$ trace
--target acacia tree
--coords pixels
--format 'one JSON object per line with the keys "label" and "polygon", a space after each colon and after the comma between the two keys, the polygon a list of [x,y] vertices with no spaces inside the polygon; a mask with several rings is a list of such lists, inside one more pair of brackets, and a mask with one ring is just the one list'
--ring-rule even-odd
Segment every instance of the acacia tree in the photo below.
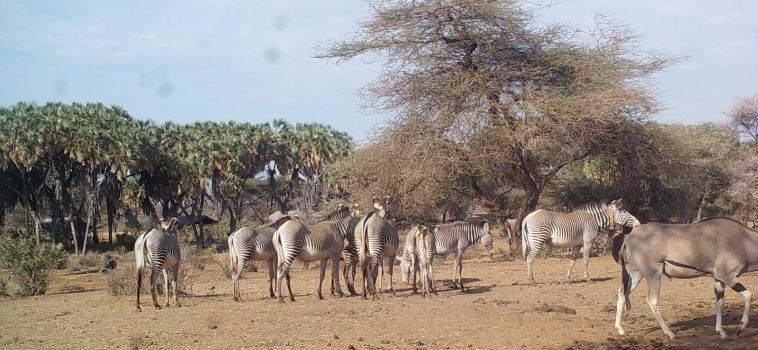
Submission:
{"label": "acacia tree", "polygon": [[[372,141],[376,146],[386,150],[404,149],[395,156],[383,160],[387,166],[378,166],[378,159],[366,159],[378,169],[373,185],[387,189],[399,187],[410,189],[419,177],[397,178],[393,170],[408,167],[424,174],[420,180],[435,182],[429,187],[443,187],[465,195],[505,222],[511,190],[517,187],[523,191],[518,208],[516,225],[535,208],[540,195],[551,179],[567,165],[592,155],[603,154],[627,156],[625,134],[638,130],[636,125],[660,109],[650,77],[678,60],[656,53],[639,51],[635,46],[636,37],[627,27],[598,16],[596,28],[588,32],[565,24],[540,25],[534,15],[542,8],[524,1],[449,0],[435,1],[370,1],[370,17],[359,24],[355,33],[346,40],[332,42],[319,49],[317,57],[344,61],[364,54],[384,62],[379,77],[359,92],[367,107],[387,116],[387,124]],[[517,249],[521,239],[514,239],[512,249]]]}
{"label": "acacia tree", "polygon": [[758,94],[752,96],[738,99],[734,106],[727,112],[728,122],[731,127],[743,137],[747,138],[748,142],[746,143],[738,156],[739,161],[734,163],[735,165],[732,171],[730,194],[735,202],[739,203],[742,207],[743,215],[743,220],[749,219],[749,213],[758,208],[758,191],[756,191],[758,183]]}

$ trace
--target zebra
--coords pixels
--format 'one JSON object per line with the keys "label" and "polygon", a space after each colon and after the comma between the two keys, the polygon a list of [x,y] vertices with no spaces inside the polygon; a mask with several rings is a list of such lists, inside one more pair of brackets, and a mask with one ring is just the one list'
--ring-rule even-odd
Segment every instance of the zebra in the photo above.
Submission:
{"label": "zebra", "polygon": [[[419,272],[419,268],[418,264],[413,264],[415,252],[414,247],[415,242],[414,240],[415,236],[419,229],[418,225],[411,228],[406,235],[401,256],[397,256],[396,258],[400,263],[401,275],[401,279],[404,284],[411,284],[411,270],[413,270],[414,275]],[[416,288],[414,284],[414,295]]]}
{"label": "zebra", "polygon": [[[420,278],[419,282],[422,286],[423,296],[425,297],[427,293],[432,293],[437,294],[433,278],[433,260],[436,250],[436,245],[434,237],[434,231],[439,230],[437,225],[431,230],[428,225],[416,225],[407,233],[402,258],[396,258],[400,260],[403,282],[407,284],[412,284],[413,294],[417,294],[417,274]],[[412,268],[413,275],[412,282],[410,276]]]}
{"label": "zebra", "polygon": [[177,278],[181,257],[180,247],[177,234],[178,224],[176,218],[172,218],[167,221],[161,219],[161,229],[152,229],[145,232],[136,239],[134,248],[137,273],[136,279],[137,285],[136,305],[139,312],[143,310],[140,304],[140,293],[144,269],[151,268],[150,283],[150,291],[154,307],[158,310],[162,308],[157,301],[156,291],[159,274],[162,269],[164,280],[164,287],[166,299],[166,307],[170,307],[169,300],[169,274],[174,293],[174,301],[177,307],[182,307],[178,300],[177,287]]}
{"label": "zebra", "polygon": [[459,284],[461,292],[466,291],[462,281],[462,256],[468,247],[480,243],[484,246],[490,258],[494,255],[493,238],[489,231],[490,225],[486,220],[470,219],[469,220],[437,225],[432,228],[435,245],[435,254],[439,256],[445,256],[454,253],[454,275],[452,281],[453,289],[457,289]]}
{"label": "zebra", "polygon": [[275,297],[273,289],[274,273],[274,268],[277,256],[273,243],[273,235],[275,230],[272,228],[267,228],[261,231],[256,230],[250,227],[244,227],[231,234],[228,239],[230,268],[232,272],[233,290],[233,297],[235,301],[240,302],[244,301],[240,296],[239,279],[243,274],[245,265],[252,260],[255,261],[266,261],[268,266],[268,277],[270,297]]}
{"label": "zebra", "polygon": [[[345,241],[344,248],[342,252],[341,259],[343,262],[343,276],[348,290],[352,296],[358,295],[355,289],[355,282],[356,268],[359,262],[359,256],[357,248],[360,244],[358,237],[360,236],[360,227],[356,224],[354,227],[354,241],[352,245],[350,242]],[[358,204],[354,204],[351,208],[351,214],[355,219],[359,214],[360,213]],[[333,296],[335,287],[333,279],[331,285],[331,293]]]}
{"label": "zebra", "polygon": [[527,263],[527,272],[530,284],[534,284],[533,269],[533,261],[545,244],[558,248],[572,248],[571,259],[567,274],[567,280],[571,283],[571,273],[581,249],[583,253],[583,276],[586,281],[590,281],[588,273],[588,266],[589,252],[597,237],[601,228],[612,227],[617,224],[629,227],[635,227],[640,225],[639,221],[622,207],[622,199],[612,201],[610,205],[603,203],[589,203],[570,213],[556,213],[541,209],[534,211],[525,217],[522,224],[522,251]]}
{"label": "zebra", "polygon": [[[394,294],[393,281],[392,277],[393,271],[393,264],[399,243],[399,239],[397,229],[387,220],[391,219],[391,205],[390,198],[386,197],[384,203],[377,197],[373,197],[373,201],[374,207],[379,211],[376,213],[370,213],[360,221],[361,233],[360,247],[359,251],[362,268],[363,292],[363,298],[367,299],[367,292],[372,294],[372,300],[377,300],[378,296],[376,288],[376,280],[384,258],[389,258],[388,270],[390,277],[390,292]],[[379,293],[383,288],[383,270],[380,284]]]}
{"label": "zebra", "polygon": [[344,247],[345,238],[349,242],[354,242],[353,231],[354,219],[348,207],[343,207],[328,215],[326,220],[314,225],[304,225],[286,215],[269,226],[276,230],[273,237],[274,244],[278,260],[276,292],[280,303],[285,303],[281,291],[282,278],[286,276],[290,300],[294,302],[295,298],[291,290],[289,274],[289,268],[296,257],[304,261],[320,261],[319,284],[317,294],[319,299],[323,299],[322,292],[322,287],[327,261],[331,258],[332,266],[332,276],[339,297],[345,296],[339,284],[339,260]]}

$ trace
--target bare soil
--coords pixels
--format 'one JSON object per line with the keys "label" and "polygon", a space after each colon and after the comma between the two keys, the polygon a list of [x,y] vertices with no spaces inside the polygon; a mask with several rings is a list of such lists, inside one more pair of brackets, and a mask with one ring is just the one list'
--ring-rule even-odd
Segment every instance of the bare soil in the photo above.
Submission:
{"label": "bare soil", "polygon": [[[616,293],[620,285],[620,266],[609,256],[589,259],[592,282],[563,283],[569,259],[538,259],[535,263],[536,286],[527,285],[524,260],[509,261],[497,256],[492,260],[477,248],[466,253],[463,274],[468,291],[464,293],[451,289],[452,257],[436,263],[435,273],[438,296],[424,298],[412,295],[409,287],[400,283],[399,268],[395,268],[395,295],[385,292],[379,301],[363,300],[359,297],[338,298],[329,295],[329,272],[324,285],[325,300],[317,300],[315,292],[319,268],[305,270],[297,263],[291,272],[296,301],[283,304],[269,298],[265,267],[246,274],[240,286],[245,303],[232,302],[231,281],[224,278],[217,264],[210,260],[204,271],[199,271],[188,295],[180,296],[181,308],[154,310],[147,295],[142,299],[144,311],[137,313],[134,296],[115,297],[107,294],[104,276],[95,271],[75,272],[60,270],[48,295],[27,298],[13,297],[0,301],[0,349],[166,349],[189,348],[218,349],[436,349],[758,349],[758,319],[755,311],[751,312],[751,323],[741,336],[721,340],[715,332],[713,281],[706,278],[663,282],[660,305],[664,317],[678,338],[670,341],[660,329],[645,301],[647,286],[643,281],[631,298],[633,308],[623,316],[627,336],[619,336],[614,329]],[[735,334],[744,302],[736,292],[726,291],[725,330],[731,335]],[[741,281],[758,296],[758,276],[743,276]],[[574,279],[581,279],[580,260],[574,270]],[[505,242],[498,238],[495,247],[506,247]],[[389,279],[385,274],[385,290]]]}

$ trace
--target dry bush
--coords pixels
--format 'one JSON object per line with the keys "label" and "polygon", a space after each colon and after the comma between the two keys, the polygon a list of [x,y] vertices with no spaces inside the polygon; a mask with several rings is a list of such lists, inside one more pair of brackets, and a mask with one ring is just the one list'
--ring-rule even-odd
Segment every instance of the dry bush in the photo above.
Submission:
{"label": "dry bush", "polygon": [[0,298],[3,298],[10,295],[8,291],[8,284],[6,279],[2,278],[0,278]]}
{"label": "dry bush", "polygon": [[188,245],[181,245],[182,258],[182,262],[190,265],[194,268],[198,270],[204,270],[206,266],[206,262],[205,251],[198,252],[196,248],[192,246]]}
{"label": "dry bush", "polygon": [[220,255],[217,255],[215,259],[219,266],[225,278],[230,279],[232,278],[232,268],[231,268],[228,255],[224,254]]}
{"label": "dry bush", "polygon": [[[115,296],[124,295],[131,295],[135,294],[137,269],[134,261],[134,252],[120,255],[120,262],[118,268],[110,271],[106,275],[107,289],[108,293]],[[196,277],[196,271],[190,262],[198,258],[193,249],[186,247],[182,251],[182,260],[179,266],[179,271],[177,277],[177,289],[179,293],[186,294],[192,294],[192,284]],[[142,294],[149,294],[149,288],[150,272],[146,270],[143,279],[143,287],[141,291]],[[160,273],[157,283],[159,293],[163,293],[163,274]]]}

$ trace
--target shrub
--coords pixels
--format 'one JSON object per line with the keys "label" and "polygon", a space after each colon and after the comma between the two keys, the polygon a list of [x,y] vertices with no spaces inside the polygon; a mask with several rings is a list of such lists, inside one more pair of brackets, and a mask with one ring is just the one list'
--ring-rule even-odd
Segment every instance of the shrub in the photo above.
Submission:
{"label": "shrub", "polygon": [[190,265],[194,268],[198,270],[204,270],[206,265],[206,261],[204,255],[203,257],[203,252],[198,252],[197,249],[192,246],[188,245],[181,245],[182,258],[182,262]]}
{"label": "shrub", "polygon": [[57,267],[66,255],[60,247],[55,247],[45,244],[37,245],[35,237],[24,230],[19,230],[18,238],[0,237],[0,265],[10,270],[10,279],[17,284],[22,295],[40,295],[45,293],[54,276]]}
{"label": "shrub", "polygon": [[221,254],[216,256],[216,260],[225,278],[230,279],[232,278],[232,269],[230,266],[229,258],[227,254]]}
{"label": "shrub", "polygon": [[7,280],[3,278],[0,278],[0,297],[4,297],[9,296]]}
{"label": "shrub", "polygon": [[[125,295],[134,295],[136,291],[136,283],[137,269],[135,263],[134,253],[131,252],[121,256],[120,262],[116,269],[107,272],[106,277],[107,290],[110,295],[118,296]],[[192,249],[185,247],[182,251],[182,260],[180,264],[177,279],[177,289],[179,293],[192,294],[192,283],[196,276],[195,269],[189,261],[196,259]],[[150,276],[150,271],[146,269],[143,278],[141,294],[149,294]],[[158,293],[163,293],[163,274],[161,273],[157,281],[158,287]]]}
{"label": "shrub", "polygon": [[134,245],[137,239],[128,233],[123,233],[121,234],[117,234],[116,236],[116,240],[115,244],[117,248],[118,249],[122,247],[127,251],[131,251],[134,249]]}

